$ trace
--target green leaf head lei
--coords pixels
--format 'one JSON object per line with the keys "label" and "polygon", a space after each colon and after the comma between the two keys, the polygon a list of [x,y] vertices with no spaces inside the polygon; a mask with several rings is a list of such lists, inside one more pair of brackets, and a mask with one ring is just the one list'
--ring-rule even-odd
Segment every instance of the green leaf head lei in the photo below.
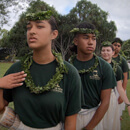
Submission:
{"label": "green leaf head lei", "polygon": [[110,43],[112,42],[106,41],[105,41],[102,43],[102,47],[105,47],[113,45]]}
{"label": "green leaf head lei", "polygon": [[63,74],[68,72],[67,68],[64,63],[62,57],[60,53],[55,53],[57,52],[52,51],[53,54],[56,58],[56,62],[57,60],[58,66],[56,68],[56,73],[53,75],[52,80],[51,78],[45,86],[36,86],[34,82],[33,83],[33,79],[30,72],[30,69],[33,62],[33,58],[32,53],[29,54],[22,59],[22,67],[24,71],[27,75],[26,80],[25,78],[26,87],[28,87],[31,93],[33,93],[37,94],[42,93],[47,91],[51,91],[53,89],[60,86],[59,85],[60,82],[63,78]]}
{"label": "green leaf head lei", "polygon": [[52,11],[48,10],[49,11],[40,11],[36,13],[30,13],[26,14],[26,20],[29,21],[43,20],[49,20],[52,15]]}
{"label": "green leaf head lei", "polygon": [[70,32],[70,33],[74,33],[75,35],[75,33],[88,34],[95,34],[97,38],[99,35],[99,31],[95,29],[81,28],[73,28]]}

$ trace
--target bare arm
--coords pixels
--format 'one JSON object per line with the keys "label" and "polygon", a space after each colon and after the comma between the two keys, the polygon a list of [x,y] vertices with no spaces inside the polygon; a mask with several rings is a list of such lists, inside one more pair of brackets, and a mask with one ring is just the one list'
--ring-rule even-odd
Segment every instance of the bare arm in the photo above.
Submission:
{"label": "bare arm", "polygon": [[[122,85],[123,89],[126,90],[128,80],[127,79],[128,77],[128,73],[126,72],[122,74],[124,75],[124,77]],[[118,102],[120,105],[123,101],[121,97],[119,95]]]}
{"label": "bare arm", "polygon": [[25,79],[26,75],[23,70],[22,72],[21,70],[21,72],[10,74],[1,78],[0,77],[0,112],[3,112],[5,108],[6,105],[7,107],[8,103],[5,99],[4,101],[3,94],[3,89],[1,89],[1,88],[8,89],[12,89],[12,88],[21,86],[23,83],[22,83]]}
{"label": "bare arm", "polygon": [[[122,99],[126,104],[130,104],[130,103],[125,92],[125,91],[122,86],[122,81],[120,80],[121,81],[117,81],[117,90],[119,94]],[[128,107],[128,112],[130,116],[130,107]]]}
{"label": "bare arm", "polygon": [[5,106],[8,105],[7,101],[4,100],[3,95],[3,89],[0,89],[0,114],[4,112]]}
{"label": "bare arm", "polygon": [[124,89],[125,90],[126,90],[128,79],[127,80],[128,76],[128,72],[124,72],[126,73],[123,73],[124,77],[122,85]]}
{"label": "bare arm", "polygon": [[76,130],[76,122],[77,114],[73,114],[75,115],[67,116],[65,119],[65,127],[64,125],[65,129],[66,130]]}
{"label": "bare arm", "polygon": [[96,127],[97,124],[101,121],[105,114],[108,109],[110,100],[111,90],[112,89],[105,89],[107,90],[102,90],[101,93],[101,103],[97,110],[96,111],[93,117],[89,123],[85,128],[88,130],[91,130]]}

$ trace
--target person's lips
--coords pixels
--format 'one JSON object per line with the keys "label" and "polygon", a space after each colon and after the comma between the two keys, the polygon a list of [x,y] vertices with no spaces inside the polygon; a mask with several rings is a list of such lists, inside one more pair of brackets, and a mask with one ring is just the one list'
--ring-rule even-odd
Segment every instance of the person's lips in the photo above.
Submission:
{"label": "person's lips", "polygon": [[30,37],[29,40],[30,42],[34,42],[38,39],[34,37]]}
{"label": "person's lips", "polygon": [[94,48],[92,47],[87,47],[87,50],[94,50]]}

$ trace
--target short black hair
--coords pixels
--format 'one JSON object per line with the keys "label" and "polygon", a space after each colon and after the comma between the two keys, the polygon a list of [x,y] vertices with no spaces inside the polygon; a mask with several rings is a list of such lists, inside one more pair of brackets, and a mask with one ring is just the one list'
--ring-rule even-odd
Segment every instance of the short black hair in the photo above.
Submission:
{"label": "short black hair", "polygon": [[119,38],[118,37],[116,38],[112,41],[112,45],[114,43],[120,43],[122,47],[123,41]]}
{"label": "short black hair", "polygon": [[[96,29],[94,25],[86,21],[84,22],[82,22],[78,24],[75,28],[85,28],[89,29],[94,30]],[[76,47],[73,43],[73,45],[70,45],[70,51],[76,53],[77,53],[77,45]],[[80,33],[76,32],[74,33],[74,37],[78,34]]]}
{"label": "short black hair", "polygon": [[[80,28],[78,29],[82,28],[80,29],[84,28],[91,29],[91,30],[95,30],[96,29],[94,25],[90,23],[85,21],[86,22],[82,22],[77,25],[76,28]],[[79,33],[76,33],[78,32],[74,33],[74,36]]]}

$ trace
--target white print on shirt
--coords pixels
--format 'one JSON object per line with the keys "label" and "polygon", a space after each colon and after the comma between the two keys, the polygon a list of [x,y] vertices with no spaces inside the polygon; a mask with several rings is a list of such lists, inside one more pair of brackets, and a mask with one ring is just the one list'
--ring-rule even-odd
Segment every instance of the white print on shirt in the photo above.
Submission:
{"label": "white print on shirt", "polygon": [[61,88],[60,87],[57,83],[57,87],[56,87],[53,89],[51,90],[53,91],[61,93],[63,93],[63,89]]}
{"label": "white print on shirt", "polygon": [[100,80],[100,77],[98,75],[98,71],[96,70],[93,71],[93,76],[90,76],[90,79]]}

